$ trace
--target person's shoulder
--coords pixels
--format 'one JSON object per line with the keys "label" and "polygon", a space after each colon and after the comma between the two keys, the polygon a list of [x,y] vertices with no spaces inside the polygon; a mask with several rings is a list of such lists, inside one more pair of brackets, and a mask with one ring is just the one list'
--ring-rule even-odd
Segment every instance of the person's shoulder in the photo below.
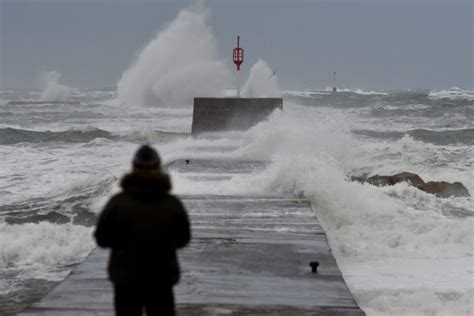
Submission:
{"label": "person's shoulder", "polygon": [[183,204],[181,199],[175,195],[171,194],[168,194],[167,198],[174,204],[178,206],[183,207]]}
{"label": "person's shoulder", "polygon": [[173,194],[168,194],[167,197],[169,200],[177,203],[181,203],[181,199],[175,195]]}
{"label": "person's shoulder", "polygon": [[109,198],[109,204],[113,204],[120,203],[122,200],[127,198],[127,195],[122,191],[123,192],[119,192],[113,195]]}

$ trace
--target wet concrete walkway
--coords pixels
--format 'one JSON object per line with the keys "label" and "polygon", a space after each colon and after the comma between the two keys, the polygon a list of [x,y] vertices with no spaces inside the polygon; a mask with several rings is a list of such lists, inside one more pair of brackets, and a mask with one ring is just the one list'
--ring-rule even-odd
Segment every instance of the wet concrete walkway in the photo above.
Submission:
{"label": "wet concrete walkway", "polygon": [[[182,196],[191,218],[193,230],[192,244],[179,254],[182,270],[181,281],[175,290],[178,315],[364,315],[355,302],[345,283],[328,246],[325,234],[311,209],[310,203],[306,199],[270,197],[204,196]],[[95,249],[83,263],[79,264],[65,280],[39,302],[27,309],[22,315],[113,315],[112,290],[106,275],[108,250]],[[235,174],[249,173],[267,167],[265,162],[221,162],[200,160],[189,163],[178,161],[169,166],[172,171],[182,173],[190,172],[198,182],[200,177],[208,181],[211,173],[217,179]],[[311,273],[310,261],[318,261],[320,265],[317,273]]]}

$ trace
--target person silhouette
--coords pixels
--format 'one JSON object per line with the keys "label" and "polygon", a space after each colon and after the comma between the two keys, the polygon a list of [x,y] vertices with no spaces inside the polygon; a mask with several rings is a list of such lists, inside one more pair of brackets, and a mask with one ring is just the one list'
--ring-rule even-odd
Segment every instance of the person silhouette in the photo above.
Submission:
{"label": "person silhouette", "polygon": [[141,315],[145,309],[147,315],[175,315],[173,287],[179,280],[180,272],[176,251],[189,243],[191,236],[190,224],[186,210],[180,200],[170,193],[171,187],[170,177],[161,170],[161,162],[158,154],[150,145],[144,145],[139,148],[134,157],[132,171],[123,177],[121,184],[122,191],[110,198],[99,216],[94,236],[99,246],[105,248],[112,248],[108,268],[109,278],[114,286],[114,305],[117,316],[127,315],[128,316]]}

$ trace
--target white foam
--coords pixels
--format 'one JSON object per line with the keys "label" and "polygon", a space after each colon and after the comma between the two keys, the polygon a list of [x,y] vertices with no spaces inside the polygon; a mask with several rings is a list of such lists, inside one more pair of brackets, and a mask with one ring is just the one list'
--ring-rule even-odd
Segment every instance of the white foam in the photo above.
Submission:
{"label": "white foam", "polygon": [[[349,92],[364,95],[387,95],[390,93],[383,91],[370,90],[356,89],[338,87],[337,90],[339,92]],[[328,86],[327,86],[325,90],[325,91],[329,92],[332,91],[332,87]]]}
{"label": "white foam", "polygon": [[339,262],[339,266],[343,272],[346,282],[352,286],[354,296],[368,315],[470,315],[473,310],[473,283],[474,263],[471,257],[435,259],[384,259],[375,261],[359,262]]}
{"label": "white foam", "polygon": [[23,280],[30,279],[39,279],[57,282],[65,278],[70,270],[66,266],[82,261],[94,247],[95,243],[92,238],[92,227],[77,226],[69,223],[59,225],[46,222],[30,223],[19,225],[11,225],[0,222],[0,272],[9,275],[14,272],[16,278],[0,280],[0,295],[4,295],[10,292],[18,291],[18,284],[22,284]]}
{"label": "white foam", "polygon": [[[416,289],[425,289],[429,288],[441,291],[463,291],[472,289],[472,275],[474,272],[473,259],[468,257],[456,257],[452,258],[430,259],[405,259],[395,258],[366,262],[345,262],[339,266],[344,272],[345,280],[353,284],[358,284],[358,291],[371,290],[375,288],[384,289],[403,289],[407,288]],[[373,276],[367,279],[368,274]]]}
{"label": "white foam", "polygon": [[11,225],[0,222],[0,268],[4,268],[10,266],[25,266],[46,267],[46,268],[74,263],[79,261],[87,255],[94,246],[92,238],[92,228],[70,224],[63,224],[59,225],[46,222],[41,222],[36,224],[30,223],[19,225]]}
{"label": "white foam", "polygon": [[379,107],[376,107],[376,109],[381,109],[393,111],[404,110],[418,110],[427,109],[431,107],[430,105],[420,104],[408,104],[404,105],[396,105],[398,106],[392,105],[383,105]]}
{"label": "white foam", "polygon": [[315,92],[307,90],[300,91],[298,90],[282,90],[282,94],[285,95],[294,96],[311,97],[311,96],[313,93],[318,94],[329,94],[329,93],[317,91]]}
{"label": "white foam", "polygon": [[457,316],[464,315],[468,316],[473,315],[474,308],[473,304],[474,290],[458,291],[438,291],[428,288],[422,288],[420,289],[413,289],[387,290],[377,289],[366,291],[355,292],[355,297],[368,316],[418,316],[422,315],[439,316]]}
{"label": "white foam", "polygon": [[205,9],[194,7],[190,7],[180,11],[176,18],[163,30],[157,34],[155,38],[147,44],[133,63],[123,74],[117,85],[119,99],[127,105],[178,106],[191,104],[194,96],[213,96],[220,95],[230,84],[231,77],[229,69],[218,57],[216,41],[209,23],[210,11]]}

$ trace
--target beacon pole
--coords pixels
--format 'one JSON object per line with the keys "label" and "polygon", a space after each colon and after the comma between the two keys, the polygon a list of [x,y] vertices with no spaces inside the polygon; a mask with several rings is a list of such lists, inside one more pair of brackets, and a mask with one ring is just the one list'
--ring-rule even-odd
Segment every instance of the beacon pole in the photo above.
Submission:
{"label": "beacon pole", "polygon": [[240,46],[240,36],[237,36],[237,45],[238,46],[233,49],[233,61],[236,66],[237,72],[237,97],[240,98],[240,66],[243,62],[244,58],[244,51]]}
{"label": "beacon pole", "polygon": [[240,98],[240,70],[241,69],[237,70],[237,96],[236,94],[237,98]]}

